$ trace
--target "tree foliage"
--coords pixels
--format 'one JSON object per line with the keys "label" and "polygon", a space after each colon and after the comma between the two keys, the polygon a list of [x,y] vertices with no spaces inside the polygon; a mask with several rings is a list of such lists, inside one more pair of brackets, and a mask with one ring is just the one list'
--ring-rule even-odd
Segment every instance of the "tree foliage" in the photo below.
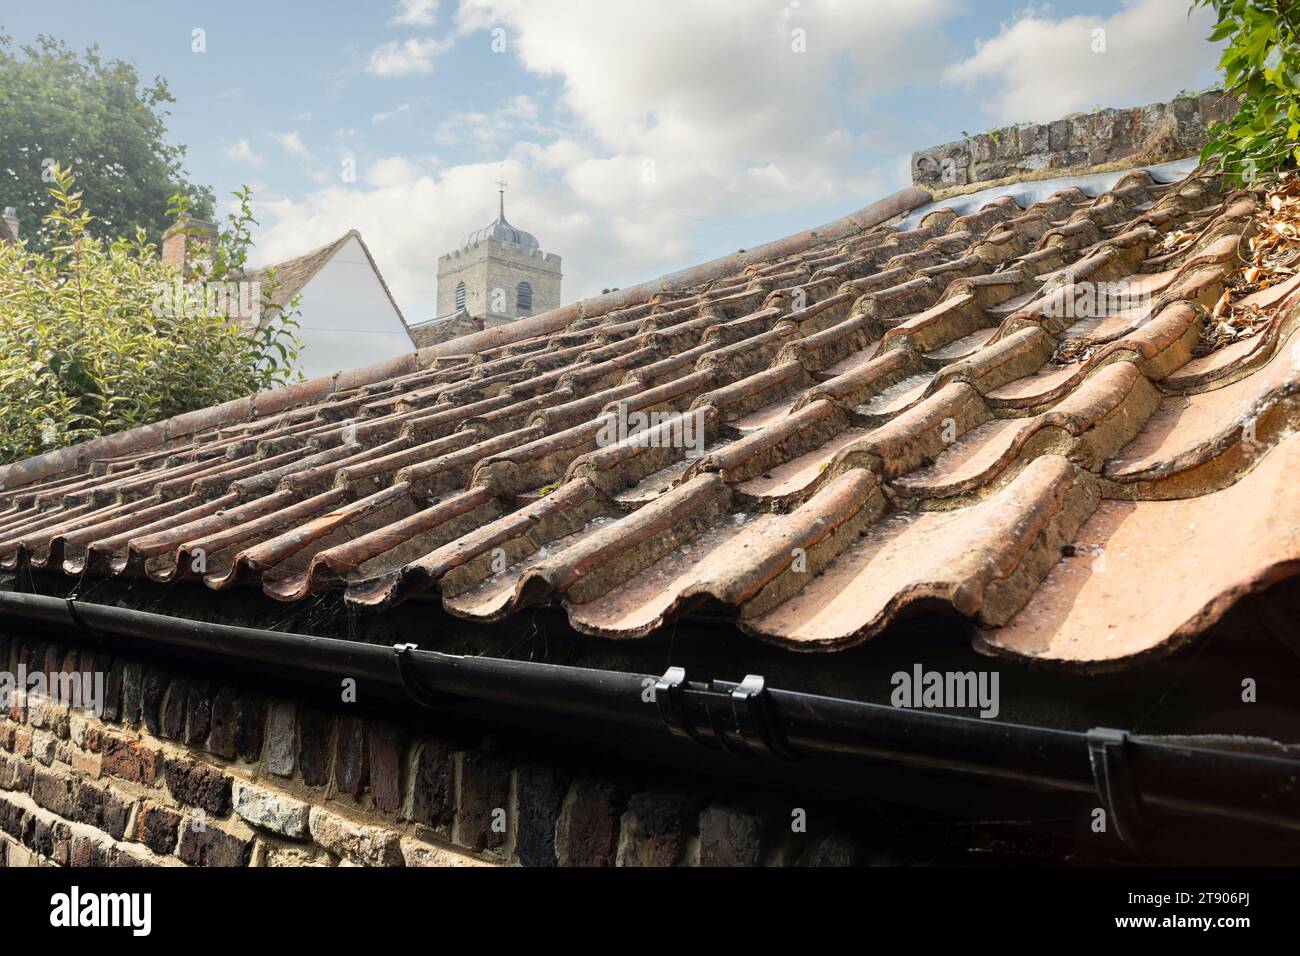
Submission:
{"label": "tree foliage", "polygon": [[[219,403],[294,380],[297,299],[282,309],[272,304],[274,277],[257,289],[263,322],[235,322],[204,290],[238,281],[250,245],[247,189],[237,194],[241,205],[217,240],[221,252],[188,278],[159,259],[157,247],[138,226],[133,238],[106,241],[93,234],[92,219],[70,172],[58,166],[50,193],[53,209],[47,219],[50,247],[42,253],[23,240],[16,245],[0,244],[0,428],[0,461],[12,460]],[[174,195],[174,208],[184,210],[184,200]]]}
{"label": "tree foliage", "polygon": [[1195,0],[1193,5],[1213,8],[1218,20],[1209,38],[1213,42],[1228,41],[1220,62],[1225,88],[1240,98],[1240,109],[1233,118],[1210,129],[1202,159],[1220,158],[1230,182],[1245,186],[1265,176],[1300,164],[1300,46],[1300,5],[1290,0]]}
{"label": "tree foliage", "polygon": [[149,240],[157,243],[168,224],[166,199],[176,191],[188,195],[198,217],[210,218],[215,200],[210,189],[188,184],[182,166],[186,148],[166,143],[166,105],[175,101],[162,78],[143,84],[133,64],[120,60],[102,60],[95,45],[80,56],[61,41],[42,35],[33,44],[15,48],[12,40],[0,30],[0,206],[15,206],[30,248],[46,252],[54,240],[45,218],[51,210],[48,193],[54,164],[71,169],[96,212],[88,233],[107,240],[132,237],[143,227]]}

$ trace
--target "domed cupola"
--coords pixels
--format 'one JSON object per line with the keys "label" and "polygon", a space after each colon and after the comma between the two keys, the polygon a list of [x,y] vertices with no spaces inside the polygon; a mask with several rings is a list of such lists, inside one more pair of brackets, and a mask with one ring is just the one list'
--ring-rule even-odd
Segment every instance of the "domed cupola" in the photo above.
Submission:
{"label": "domed cupola", "polygon": [[499,193],[499,214],[495,221],[468,235],[462,246],[468,248],[489,239],[513,243],[534,250],[541,248],[538,240],[530,233],[515,227],[508,222],[504,214],[504,188]]}

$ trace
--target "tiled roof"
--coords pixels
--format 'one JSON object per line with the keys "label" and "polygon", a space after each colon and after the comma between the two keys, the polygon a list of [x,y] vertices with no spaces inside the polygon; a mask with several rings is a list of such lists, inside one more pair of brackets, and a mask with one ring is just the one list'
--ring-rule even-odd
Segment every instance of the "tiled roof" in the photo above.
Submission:
{"label": "tiled roof", "polygon": [[[1251,193],[1221,194],[1217,180],[1200,174],[1167,186],[1138,171],[1095,199],[1071,188],[1025,210],[1003,197],[966,216],[934,210],[909,232],[883,226],[817,235],[708,280],[597,315],[575,308],[519,324],[514,342],[492,329],[395,364],[380,382],[354,376],[185,416],[129,443],[63,452],[1,470],[0,564],[169,581],[192,578],[218,589],[253,583],[286,602],[338,588],[353,605],[374,609],[418,597],[439,599],[452,615],[494,622],[541,603],[561,603],[577,630],[606,638],[639,639],[692,609],[730,616],[749,635],[796,650],[838,650],[873,637],[905,609],[952,608],[973,620],[976,647],[986,652],[1086,668],[1117,666],[1169,649],[1211,625],[1235,599],[1300,571],[1300,497],[1286,487],[1300,467],[1294,297],[1286,286],[1260,298],[1271,317],[1260,334],[1207,353],[1200,341],[1256,213]],[[656,438],[699,421],[706,441],[701,458],[656,440],[601,441],[620,402],[627,413],[664,413]],[[1124,308],[1072,319],[1068,307],[1092,283],[1110,283]]]}
{"label": "tiled roof", "polygon": [[470,316],[467,310],[462,308],[457,311],[409,326],[408,331],[417,348],[423,348],[449,341],[455,338],[482,330],[482,319],[477,320]]}
{"label": "tiled roof", "polygon": [[269,270],[275,269],[276,286],[270,300],[276,305],[285,307],[351,238],[356,239],[399,318],[405,328],[406,322],[379,268],[357,229],[352,229],[339,238],[300,256],[254,270],[248,270],[245,277],[248,281],[267,281]]}

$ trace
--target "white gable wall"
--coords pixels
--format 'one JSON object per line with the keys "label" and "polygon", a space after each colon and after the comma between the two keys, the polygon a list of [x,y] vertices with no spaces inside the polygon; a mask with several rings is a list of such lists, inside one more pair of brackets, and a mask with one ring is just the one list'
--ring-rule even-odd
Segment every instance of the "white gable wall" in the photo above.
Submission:
{"label": "white gable wall", "polygon": [[299,339],[303,342],[297,365],[307,378],[357,368],[405,353],[414,352],[414,347],[357,238],[353,235],[331,258],[304,287],[301,294]]}

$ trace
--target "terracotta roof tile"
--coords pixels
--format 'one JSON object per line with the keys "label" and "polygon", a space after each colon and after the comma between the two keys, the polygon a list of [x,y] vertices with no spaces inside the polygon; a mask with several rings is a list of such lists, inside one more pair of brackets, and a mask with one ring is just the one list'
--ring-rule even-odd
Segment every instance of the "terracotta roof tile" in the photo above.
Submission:
{"label": "terracotta roof tile", "polygon": [[[495,622],[539,603],[560,604],[578,630],[605,638],[639,638],[704,605],[759,639],[798,650],[836,650],[873,637],[909,606],[947,605],[971,619],[980,651],[1084,668],[1115,667],[1170,649],[1208,627],[1239,597],[1300,571],[1300,516],[1286,484],[1300,465],[1299,295],[1292,286],[1258,298],[1270,318],[1257,335],[1194,359],[1201,331],[1253,228],[1254,199],[1199,173],[1167,186],[1134,172],[1095,199],[1072,187],[1025,211],[1005,196],[965,216],[939,209],[903,233],[866,214],[646,284],[331,379],[235,403],[2,469],[0,565],[202,581],[214,589],[252,582],[284,602],[339,589],[353,605],[378,608],[425,594],[463,618]],[[1124,301],[1081,316],[1071,308],[1099,282]],[[641,414],[649,428],[629,435],[613,426]]]}

